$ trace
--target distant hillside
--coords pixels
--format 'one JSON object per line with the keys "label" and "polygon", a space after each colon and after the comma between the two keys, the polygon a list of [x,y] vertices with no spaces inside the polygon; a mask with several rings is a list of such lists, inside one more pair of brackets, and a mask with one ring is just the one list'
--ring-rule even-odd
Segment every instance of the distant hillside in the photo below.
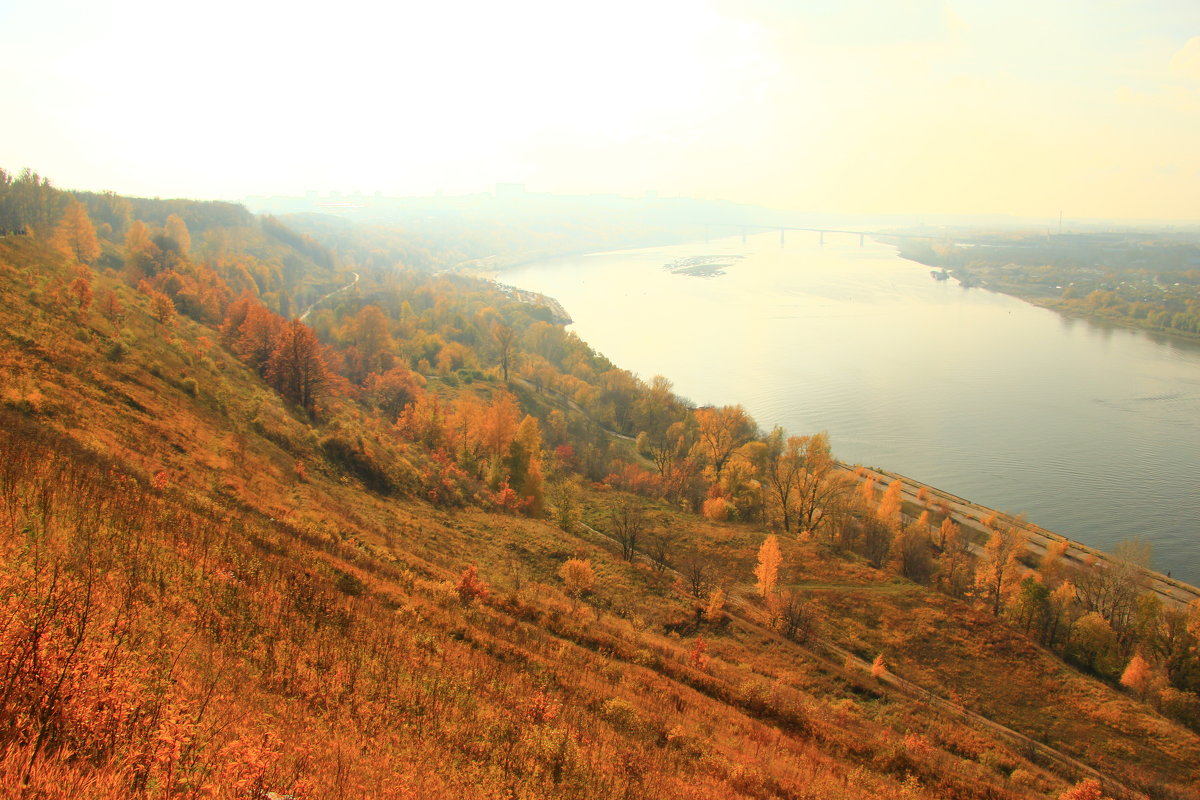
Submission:
{"label": "distant hillside", "polygon": [[[1200,746],[1200,610],[1156,607],[1139,589],[1136,573],[1030,557],[999,519],[988,542],[970,542],[935,502],[910,503],[835,466],[825,436],[763,432],[739,407],[692,409],[659,377],[646,382],[616,367],[554,321],[553,311],[480,281],[369,255],[382,234],[403,251],[406,234],[341,226],[306,231],[232,206],[66,193],[28,175],[0,181],[9,234],[0,238],[0,660],[0,796],[46,797],[694,798],[1091,798],[1200,798]],[[416,247],[442,262],[453,246],[431,239]]]}

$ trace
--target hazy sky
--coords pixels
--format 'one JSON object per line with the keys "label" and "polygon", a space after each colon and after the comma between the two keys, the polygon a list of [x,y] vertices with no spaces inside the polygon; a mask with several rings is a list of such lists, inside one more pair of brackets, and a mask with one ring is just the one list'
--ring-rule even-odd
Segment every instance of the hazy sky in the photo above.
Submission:
{"label": "hazy sky", "polygon": [[250,194],[298,194],[310,189],[402,195],[483,191],[499,181],[525,182],[530,190],[699,196],[814,211],[1010,213],[1029,216],[1200,218],[1200,2],[1109,0],[966,1],[609,0],[588,4],[551,0],[279,3],[221,0],[199,3],[0,0],[0,168],[33,167],[64,188],[107,189],[129,194],[237,199]]}

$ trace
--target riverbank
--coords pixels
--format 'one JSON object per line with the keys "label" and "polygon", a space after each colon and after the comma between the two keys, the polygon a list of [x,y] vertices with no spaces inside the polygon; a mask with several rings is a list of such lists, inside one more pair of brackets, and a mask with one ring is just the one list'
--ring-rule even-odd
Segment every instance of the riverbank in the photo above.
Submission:
{"label": "riverbank", "polygon": [[[962,528],[971,532],[979,545],[986,541],[991,533],[983,521],[993,516],[1002,522],[1016,527],[1025,537],[1027,549],[1034,555],[1043,556],[1050,544],[1065,542],[1069,546],[1063,558],[1079,566],[1095,563],[1112,564],[1115,560],[1113,555],[1047,530],[1026,520],[973,502],[906,476],[883,469],[853,466],[839,462],[839,467],[852,472],[862,471],[863,479],[874,479],[880,485],[890,484],[894,480],[901,480],[903,501],[910,507],[937,506],[944,503],[950,511],[950,518]],[[1141,569],[1150,591],[1153,591],[1166,606],[1185,607],[1200,599],[1200,588],[1149,569]],[[925,503],[917,498],[922,490],[929,499]]]}
{"label": "riverbank", "polygon": [[1013,297],[1034,306],[1051,310],[1065,317],[1142,332],[1170,341],[1200,344],[1200,330],[1194,331],[1153,323],[1149,318],[1159,312],[1172,314],[1171,310],[1160,305],[1151,310],[1143,307],[1155,303],[1145,302],[1137,304],[1142,317],[1133,317],[1108,311],[1104,308],[1089,309],[1062,296],[1063,286],[1057,285],[1013,283],[1007,266],[992,264],[972,264],[971,268],[948,266],[942,259],[921,257],[897,248],[897,256],[909,261],[948,272],[964,288],[985,290]]}

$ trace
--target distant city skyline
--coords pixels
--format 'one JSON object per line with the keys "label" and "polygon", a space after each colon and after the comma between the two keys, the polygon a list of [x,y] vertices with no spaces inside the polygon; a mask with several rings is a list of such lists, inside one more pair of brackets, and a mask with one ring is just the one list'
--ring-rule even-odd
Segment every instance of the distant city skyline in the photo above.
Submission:
{"label": "distant city skyline", "polygon": [[615,2],[596,7],[528,0],[504,4],[394,4],[386,9],[356,0],[325,8],[218,0],[200,10],[134,0],[77,5],[48,0],[0,6],[0,74],[4,74],[6,123],[0,130],[0,167],[13,172],[29,166],[65,188],[230,200],[319,190],[398,197],[493,192],[500,183],[553,193],[688,196],[799,211],[853,214],[1008,214],[1038,218],[1200,220],[1200,3],[1108,0],[1052,3],[976,1],[792,3],[783,0]]}

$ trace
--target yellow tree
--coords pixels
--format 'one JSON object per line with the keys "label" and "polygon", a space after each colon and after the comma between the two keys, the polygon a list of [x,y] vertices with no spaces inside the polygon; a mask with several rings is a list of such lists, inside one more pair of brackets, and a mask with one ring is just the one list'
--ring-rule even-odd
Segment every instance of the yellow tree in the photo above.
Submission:
{"label": "yellow tree", "polygon": [[578,601],[585,594],[592,590],[596,582],[596,575],[589,560],[576,558],[571,558],[563,564],[558,573],[559,577],[563,580],[565,589],[572,600],[573,612],[577,607]]}
{"label": "yellow tree", "polygon": [[779,568],[782,562],[782,556],[777,537],[769,534],[758,552],[758,562],[754,572],[757,579],[757,587],[760,594],[763,598],[769,598],[774,592],[778,583],[779,575]]}
{"label": "yellow tree", "polygon": [[363,374],[360,379],[372,372],[383,372],[390,364],[390,353],[393,347],[393,343],[389,330],[388,319],[377,305],[366,305],[358,312],[348,325],[348,337],[358,350],[362,365]]}
{"label": "yellow tree", "polygon": [[736,450],[752,438],[756,432],[753,421],[741,405],[716,408],[702,408],[695,411],[700,446],[714,469],[714,478],[719,478],[727,462]]}
{"label": "yellow tree", "polygon": [[90,220],[85,206],[77,200],[71,199],[54,233],[54,242],[58,248],[81,263],[90,264],[99,257],[101,250],[94,226]]}
{"label": "yellow tree", "polygon": [[1044,583],[1051,587],[1057,586],[1064,574],[1066,567],[1065,559],[1066,553],[1069,548],[1069,544],[1065,539],[1048,543],[1038,568]]}
{"label": "yellow tree", "polygon": [[191,238],[186,224],[177,214],[170,214],[166,220],[164,228],[164,233],[178,244],[178,251],[181,256],[187,256],[190,250]]}
{"label": "yellow tree", "polygon": [[544,499],[543,478],[541,470],[541,435],[538,423],[534,417],[526,415],[518,427],[514,437],[509,446],[509,453],[506,460],[511,488],[522,498],[526,512],[532,517],[541,517],[544,510]]}
{"label": "yellow tree", "polygon": [[135,220],[130,226],[125,237],[125,259],[126,279],[131,284],[136,285],[144,278],[152,277],[157,271],[161,251],[153,241],[148,227],[140,220]]}
{"label": "yellow tree", "polygon": [[984,522],[993,530],[985,548],[975,574],[975,583],[994,615],[998,616],[1003,605],[1019,583],[1020,575],[1019,557],[1024,553],[1024,537],[1017,524],[997,521],[994,514]]}
{"label": "yellow tree", "polygon": [[892,529],[897,531],[900,527],[902,504],[902,492],[903,486],[900,479],[895,479],[888,486],[876,509],[876,515],[879,520]]}

